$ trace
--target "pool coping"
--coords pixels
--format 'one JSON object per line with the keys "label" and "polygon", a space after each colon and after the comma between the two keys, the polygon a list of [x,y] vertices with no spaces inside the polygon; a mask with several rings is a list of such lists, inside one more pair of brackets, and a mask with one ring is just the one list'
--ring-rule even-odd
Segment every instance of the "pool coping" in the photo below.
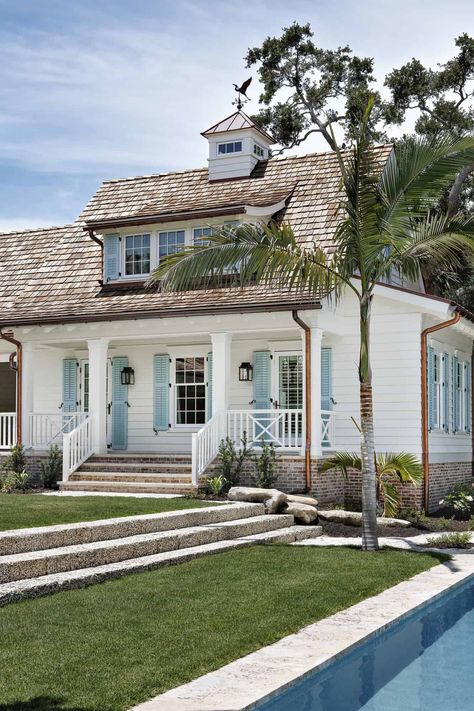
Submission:
{"label": "pool coping", "polygon": [[456,588],[474,574],[474,555],[453,555],[451,559],[333,615],[303,628],[297,632],[185,684],[170,690],[134,707],[131,711],[250,711],[314,672],[321,670],[344,654],[369,638],[380,634],[397,622],[414,613],[424,604],[435,600],[448,590]]}

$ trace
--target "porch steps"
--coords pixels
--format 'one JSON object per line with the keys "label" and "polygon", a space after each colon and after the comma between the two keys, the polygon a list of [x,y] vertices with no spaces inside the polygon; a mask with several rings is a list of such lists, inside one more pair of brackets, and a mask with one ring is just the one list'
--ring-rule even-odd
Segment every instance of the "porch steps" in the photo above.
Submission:
{"label": "porch steps", "polygon": [[60,483],[60,490],[65,491],[104,491],[114,493],[148,493],[187,494],[194,493],[197,487],[192,484],[191,471],[191,456],[184,454],[161,454],[147,453],[141,454],[115,453],[92,457],[80,466],[78,470],[71,475],[68,482]]}
{"label": "porch steps", "polygon": [[62,589],[80,587],[141,570],[148,570],[225,550],[262,543],[280,542],[291,543],[322,534],[319,526],[294,526],[291,515],[265,515],[261,504],[225,504],[207,508],[129,517],[85,523],[63,525],[4,532],[0,534],[0,605],[27,597],[41,596]]}

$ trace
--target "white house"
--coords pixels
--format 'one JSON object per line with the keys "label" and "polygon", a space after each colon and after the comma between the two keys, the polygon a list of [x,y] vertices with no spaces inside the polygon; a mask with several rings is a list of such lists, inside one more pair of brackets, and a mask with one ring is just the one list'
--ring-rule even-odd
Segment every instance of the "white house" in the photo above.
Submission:
{"label": "white house", "polygon": [[[318,463],[329,451],[358,449],[358,389],[358,314],[353,296],[348,292],[336,307],[307,293],[235,286],[230,274],[228,286],[173,295],[145,287],[148,277],[163,256],[209,234],[213,226],[278,219],[290,222],[298,239],[331,248],[339,186],[338,164],[332,152],[279,159],[269,157],[272,138],[240,111],[202,133],[209,144],[209,168],[104,182],[73,225],[0,235],[0,446],[5,452],[19,437],[34,463],[53,442],[64,448],[64,488],[87,489],[177,491],[193,488],[214,459],[221,438],[229,436],[238,444],[244,432],[257,448],[263,439],[274,442],[279,452],[280,487],[295,490],[311,489],[322,499],[357,498],[358,482],[343,483],[338,476],[318,473]],[[425,488],[404,490],[404,503],[421,507],[424,495],[432,508],[455,481],[470,481],[472,464],[471,407],[471,362],[474,316],[445,300],[425,295],[421,286],[386,283],[376,287],[373,321],[373,357],[376,441],[378,451],[409,451],[424,459]],[[391,151],[388,145],[376,149],[382,162]]]}

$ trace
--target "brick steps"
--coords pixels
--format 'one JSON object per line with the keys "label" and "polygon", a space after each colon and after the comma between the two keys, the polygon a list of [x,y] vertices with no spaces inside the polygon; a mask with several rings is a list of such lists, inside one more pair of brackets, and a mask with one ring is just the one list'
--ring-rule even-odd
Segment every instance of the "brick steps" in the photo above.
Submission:
{"label": "brick steps", "polygon": [[154,483],[185,484],[192,484],[191,476],[187,473],[179,474],[174,474],[158,472],[142,472],[92,471],[80,471],[71,474],[69,481],[108,481],[131,482]]}

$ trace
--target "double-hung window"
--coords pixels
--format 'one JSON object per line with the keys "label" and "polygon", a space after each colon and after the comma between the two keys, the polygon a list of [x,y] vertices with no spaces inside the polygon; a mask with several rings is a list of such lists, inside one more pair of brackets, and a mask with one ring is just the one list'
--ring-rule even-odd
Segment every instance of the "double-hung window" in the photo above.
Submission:
{"label": "double-hung window", "polygon": [[254,144],[253,150],[255,155],[259,158],[263,158],[264,156],[264,150],[259,144],[255,143]]}
{"label": "double-hung window", "polygon": [[205,357],[177,357],[175,360],[175,421],[177,426],[190,426],[204,424],[206,421],[206,396],[205,373]]}
{"label": "double-hung window", "polygon": [[209,243],[208,237],[212,236],[212,227],[197,227],[193,229],[193,244],[199,246],[207,246]]}
{"label": "double-hung window", "polygon": [[158,252],[159,262],[164,257],[182,250],[185,245],[185,230],[175,230],[171,231],[160,232],[158,236]]}
{"label": "double-hung window", "polygon": [[142,234],[140,235],[127,235],[125,238],[124,256],[125,266],[125,276],[135,276],[146,275],[150,273],[150,234]]}

